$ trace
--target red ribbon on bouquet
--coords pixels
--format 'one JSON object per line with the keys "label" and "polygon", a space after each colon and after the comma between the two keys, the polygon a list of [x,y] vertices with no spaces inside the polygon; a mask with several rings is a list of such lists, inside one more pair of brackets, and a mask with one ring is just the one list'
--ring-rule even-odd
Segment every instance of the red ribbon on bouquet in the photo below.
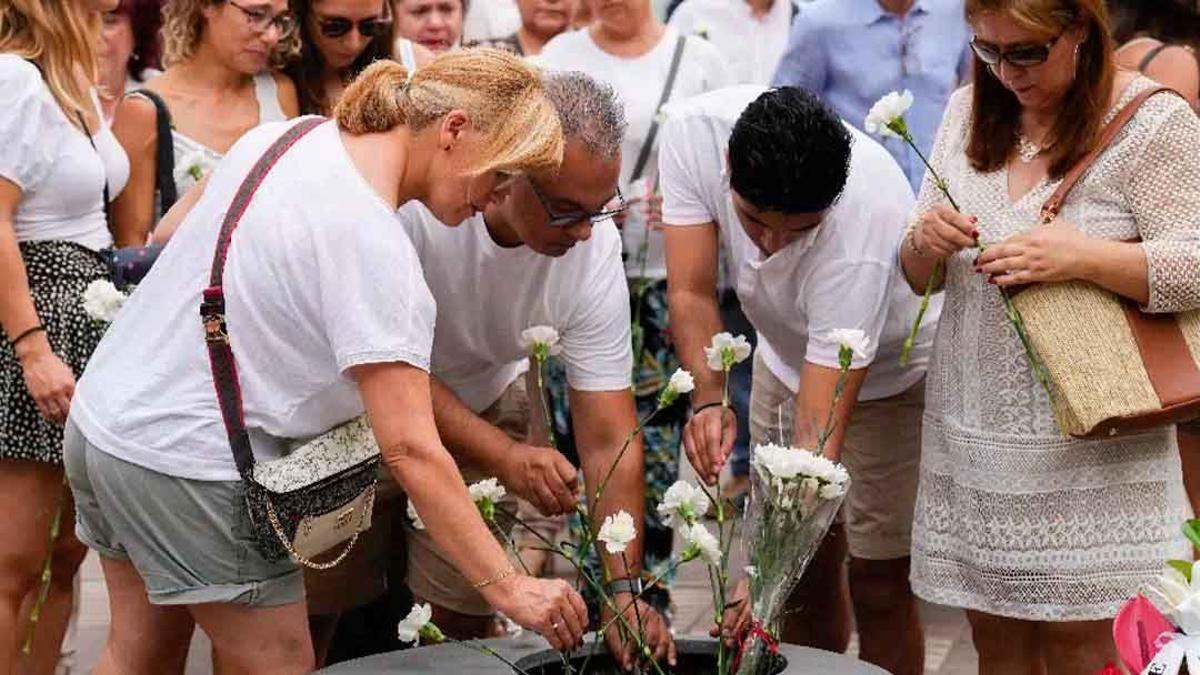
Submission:
{"label": "red ribbon on bouquet", "polygon": [[745,650],[749,642],[756,637],[762,640],[771,654],[778,654],[779,650],[779,642],[763,625],[761,621],[753,620],[747,629],[742,632],[738,639],[738,648],[732,664],[732,670],[736,673]]}

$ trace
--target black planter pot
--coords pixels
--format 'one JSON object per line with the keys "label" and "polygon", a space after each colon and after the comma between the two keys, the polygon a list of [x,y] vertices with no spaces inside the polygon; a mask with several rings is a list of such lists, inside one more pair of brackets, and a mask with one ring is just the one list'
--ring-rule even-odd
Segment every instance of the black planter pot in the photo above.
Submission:
{"label": "black planter pot", "polygon": [[[320,672],[336,675],[376,675],[390,673],[409,675],[512,675],[513,670],[495,657],[458,644],[443,644],[382,654],[334,665]],[[884,670],[842,655],[785,644],[780,646],[781,668],[775,675],[888,675]],[[562,672],[562,662],[556,652],[550,651],[544,640],[527,632],[522,637],[491,639],[481,643],[533,675]],[[715,639],[697,636],[677,639],[680,667],[671,671],[674,675],[709,675],[715,672]],[[601,648],[588,665],[588,675],[616,673],[605,649]],[[585,651],[571,657],[587,656]],[[596,669],[605,663],[608,670]],[[560,670],[544,670],[555,666]]]}
{"label": "black planter pot", "polygon": [[[676,641],[677,665],[673,668],[663,667],[663,671],[669,675],[714,675],[718,672],[717,643],[712,640],[682,639]],[[584,673],[588,675],[625,675],[602,643],[594,649],[590,644],[568,656],[568,662],[574,673]],[[544,650],[521,659],[514,664],[529,675],[566,675],[566,669],[562,658],[558,652],[551,650]],[[787,671],[787,659],[780,653],[769,667],[757,675],[779,675]],[[646,667],[643,672],[648,673],[657,672],[651,667]],[[586,662],[587,670],[582,670]]]}

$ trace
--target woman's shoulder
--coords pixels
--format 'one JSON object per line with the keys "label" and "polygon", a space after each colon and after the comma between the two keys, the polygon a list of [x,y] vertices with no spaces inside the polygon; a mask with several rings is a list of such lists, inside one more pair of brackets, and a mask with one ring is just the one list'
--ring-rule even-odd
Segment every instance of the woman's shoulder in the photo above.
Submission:
{"label": "woman's shoulder", "polygon": [[[24,99],[40,95],[48,91],[42,77],[40,70],[33,62],[14,54],[8,53],[0,53],[0,90],[4,91],[6,102],[19,102]],[[14,109],[12,105],[4,105],[3,109]]]}
{"label": "woman's shoulder", "polygon": [[300,110],[297,86],[290,76],[280,71],[271,71],[269,74],[275,85],[277,101],[284,116],[289,119],[296,117],[300,114]]}

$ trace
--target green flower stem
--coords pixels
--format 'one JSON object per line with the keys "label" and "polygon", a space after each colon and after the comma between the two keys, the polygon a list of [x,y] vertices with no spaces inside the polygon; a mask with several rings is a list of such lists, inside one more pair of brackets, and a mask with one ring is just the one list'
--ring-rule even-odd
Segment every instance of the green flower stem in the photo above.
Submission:
{"label": "green flower stem", "polygon": [[463,641],[447,637],[446,642],[467,648],[497,659],[520,675],[531,675],[527,671],[521,668],[511,661],[483,643],[477,640]]}
{"label": "green flower stem", "polygon": [[548,437],[548,442],[551,448],[557,449],[554,427],[553,421],[551,417],[547,394],[544,385],[544,367],[546,356],[539,352],[534,354],[534,359],[537,370],[536,377],[538,392],[538,396],[541,406]]}
{"label": "green flower stem", "polygon": [[820,433],[818,437],[817,452],[823,455],[826,444],[834,431],[835,423],[835,413],[844,392],[845,384],[848,378],[848,364],[841,366],[838,380],[835,386],[835,391],[833,401],[824,428]]}
{"label": "green flower stem", "polygon": [[[1025,351],[1029,362],[1036,378],[1050,396],[1051,392],[1049,376],[1030,339],[1023,319],[1013,303],[1007,289],[1000,288],[1006,316],[1015,329]],[[903,346],[900,361],[902,365],[906,365],[918,331],[935,288],[941,284],[941,278],[944,274],[944,264],[940,260],[935,266],[927,283],[917,317]],[[899,126],[887,126],[898,134],[916,153],[926,167],[937,188],[957,212],[962,213],[961,209],[950,193],[948,184],[944,179],[933,167],[917,146],[902,119]],[[985,246],[977,242],[975,247],[982,252],[986,250]]]}
{"label": "green flower stem", "polygon": [[30,613],[28,632],[21,648],[22,654],[27,656],[31,654],[32,646],[41,611],[47,601],[52,577],[52,563],[54,550],[61,530],[62,518],[66,500],[67,480],[64,472],[61,492],[58,498],[54,515],[49,532],[47,555],[41,572],[38,593]]}
{"label": "green flower stem", "polygon": [[618,466],[634,440],[651,421],[663,410],[664,406],[661,400],[655,409],[639,422],[635,429],[628,434],[619,453],[595,491],[588,509],[589,532],[594,520],[596,510],[601,497]]}
{"label": "green flower stem", "polygon": [[[501,509],[497,509],[497,514],[502,514],[531,533],[547,547],[545,550],[560,556],[572,564],[576,569],[577,573],[593,590],[601,600],[615,615],[623,630],[635,638],[639,653],[644,652],[646,648],[645,644],[624,618],[615,602],[602,586],[584,568],[582,564],[576,562],[574,558],[566,554],[562,547],[549,540],[542,534],[515,515]],[[658,675],[665,675],[656,662],[652,662]]]}

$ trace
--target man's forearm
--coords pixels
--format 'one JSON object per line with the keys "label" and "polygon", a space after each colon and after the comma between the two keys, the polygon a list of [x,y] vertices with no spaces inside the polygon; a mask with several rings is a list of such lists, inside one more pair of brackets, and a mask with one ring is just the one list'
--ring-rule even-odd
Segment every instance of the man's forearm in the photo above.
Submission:
{"label": "man's forearm", "polygon": [[858,395],[867,373],[866,369],[853,370],[849,372],[836,411],[830,416],[840,372],[836,369],[805,363],[801,371],[800,389],[795,398],[795,415],[793,427],[793,445],[814,450],[818,448],[820,438],[830,424],[828,437],[825,442],[823,455],[839,462],[846,432]]}
{"label": "man's forearm", "polygon": [[724,330],[714,287],[711,293],[704,293],[693,290],[669,290],[670,328],[676,354],[684,368],[692,374],[695,382],[695,389],[690,396],[694,407],[723,400],[724,382],[722,373],[708,369],[704,349],[710,344],[712,336]]}
{"label": "man's forearm", "polygon": [[508,450],[514,443],[502,430],[489,423],[473,411],[451,390],[436,378],[431,376],[431,393],[437,431],[444,445],[459,463],[473,465],[489,475],[498,475]]}
{"label": "man's forearm", "polygon": [[594,505],[593,532],[597,532],[607,516],[624,510],[632,516],[638,535],[628,546],[624,555],[608,555],[601,543],[599,553],[605,556],[605,567],[610,578],[640,577],[645,532],[644,521],[645,488],[643,443],[640,435],[632,440],[624,455],[620,454],[627,438],[637,425],[636,410],[632,394],[629,390],[606,392],[581,392],[570,390],[570,400],[576,438],[589,502],[593,499],[602,482],[612,471],[599,502]]}

